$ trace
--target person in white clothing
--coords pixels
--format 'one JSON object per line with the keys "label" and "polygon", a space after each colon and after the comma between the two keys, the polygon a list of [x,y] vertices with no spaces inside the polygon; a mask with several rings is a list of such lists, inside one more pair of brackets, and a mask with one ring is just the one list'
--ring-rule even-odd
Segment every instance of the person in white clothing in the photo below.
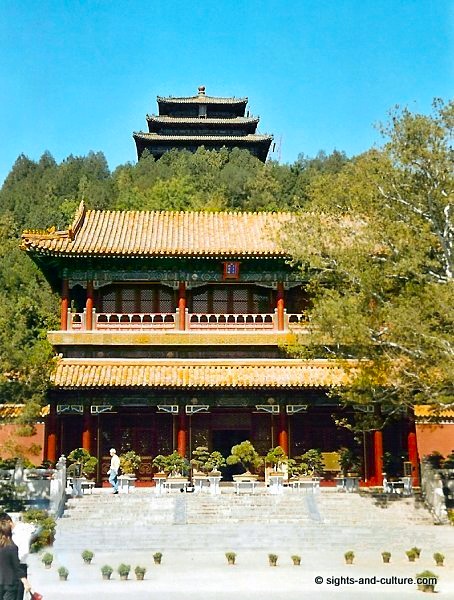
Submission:
{"label": "person in white clothing", "polygon": [[113,492],[114,494],[118,494],[118,477],[120,466],[120,460],[114,448],[111,448],[110,451],[111,458],[110,467],[108,471],[109,478],[109,482],[112,486],[114,491]]}

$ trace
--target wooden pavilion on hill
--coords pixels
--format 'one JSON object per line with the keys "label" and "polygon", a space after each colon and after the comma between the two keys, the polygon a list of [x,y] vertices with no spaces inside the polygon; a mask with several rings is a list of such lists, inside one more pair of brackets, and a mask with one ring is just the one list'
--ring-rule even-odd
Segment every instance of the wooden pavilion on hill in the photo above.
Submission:
{"label": "wooden pavilion on hill", "polygon": [[[84,447],[101,459],[98,481],[104,476],[110,447],[135,450],[142,456],[141,479],[152,479],[151,457],[177,449],[180,454],[189,458],[193,448],[203,444],[228,456],[233,445],[249,438],[261,455],[278,444],[293,457],[313,447],[329,453],[353,442],[349,431],[335,426],[332,415],[345,416],[345,412],[327,392],[348,382],[350,367],[327,360],[306,360],[291,358],[282,347],[308,332],[306,283],[302,272],[289,264],[286,250],[279,244],[279,230],[294,217],[287,213],[118,212],[87,210],[82,202],[72,225],[66,231],[24,232],[21,244],[61,296],[61,330],[49,332],[49,339],[60,356],[49,395],[50,413],[46,420],[45,457],[52,461],[76,447]],[[364,440],[365,479],[380,484],[383,470],[383,447],[395,453],[408,453],[416,471],[417,462],[414,425],[406,418],[385,430],[366,434]]]}
{"label": "wooden pavilion on hill", "polygon": [[133,136],[136,144],[139,159],[146,149],[157,159],[170,149],[182,149],[194,152],[202,146],[209,150],[232,149],[236,147],[249,150],[252,154],[264,162],[266,158],[273,138],[269,135],[261,135],[256,132],[259,121],[259,117],[253,117],[246,114],[247,98],[215,97],[205,95],[205,86],[199,86],[197,96],[187,97],[157,97],[159,115],[147,115],[148,132],[134,132]]}

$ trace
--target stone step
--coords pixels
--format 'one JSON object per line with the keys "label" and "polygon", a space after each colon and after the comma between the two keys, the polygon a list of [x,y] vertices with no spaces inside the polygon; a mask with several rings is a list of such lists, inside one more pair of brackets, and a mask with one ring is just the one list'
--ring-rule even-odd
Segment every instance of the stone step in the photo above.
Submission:
{"label": "stone step", "polygon": [[[201,550],[211,548],[220,550],[258,548],[270,551],[285,539],[287,547],[303,548],[318,551],[322,541],[332,547],[345,551],[355,543],[355,548],[366,551],[373,539],[376,546],[386,550],[391,539],[403,540],[407,548],[427,540],[432,522],[427,511],[410,498],[388,503],[386,508],[376,506],[373,498],[352,494],[342,494],[322,491],[315,494],[287,493],[281,496],[272,496],[268,493],[244,495],[224,494],[217,496],[182,494],[157,496],[149,491],[136,490],[133,494],[113,496],[104,492],[68,500],[66,513],[58,522],[56,548],[79,551],[87,547],[95,551],[112,544],[113,536],[115,545],[120,548],[149,550],[178,549],[185,547]],[[408,539],[409,527],[412,539]]]}

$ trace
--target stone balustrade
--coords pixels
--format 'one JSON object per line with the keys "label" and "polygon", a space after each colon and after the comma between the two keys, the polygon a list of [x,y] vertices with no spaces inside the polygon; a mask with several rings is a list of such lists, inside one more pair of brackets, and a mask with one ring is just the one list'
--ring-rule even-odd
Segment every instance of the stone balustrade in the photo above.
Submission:
{"label": "stone balustrade", "polygon": [[193,313],[188,315],[188,330],[195,330],[218,329],[232,329],[237,330],[246,329],[261,330],[266,329],[271,330],[276,329],[275,315],[270,313],[262,314],[208,314],[210,313],[199,314]]}
{"label": "stone balustrade", "polygon": [[[185,329],[190,332],[221,330],[278,331],[277,309],[271,313],[243,313],[239,314],[227,313],[189,313],[186,308],[185,319]],[[93,330],[102,331],[168,330],[179,330],[179,312],[178,307],[174,313],[98,313],[93,309]],[[308,322],[304,314],[296,313],[287,314],[284,310],[284,331],[301,331],[307,328]],[[85,331],[87,320],[86,310],[74,313],[69,310],[67,322],[69,331]]]}

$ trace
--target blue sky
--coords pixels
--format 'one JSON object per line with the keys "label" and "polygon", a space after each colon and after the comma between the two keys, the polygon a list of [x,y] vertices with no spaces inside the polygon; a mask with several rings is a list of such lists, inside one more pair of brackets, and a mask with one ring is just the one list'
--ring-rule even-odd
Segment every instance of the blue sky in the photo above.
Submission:
{"label": "blue sky", "polygon": [[354,156],[381,141],[373,125],[386,117],[387,111],[396,104],[407,105],[413,111],[429,113],[433,97],[452,98],[454,79],[454,0],[196,0],[146,0],[2,0],[0,7],[0,135],[0,182],[21,152],[36,160],[47,149],[59,162],[70,154],[85,155],[91,150],[104,152],[111,168],[136,158],[132,132],[146,129],[145,114],[157,112],[156,95],[193,95],[200,84],[206,85],[208,95],[248,96],[251,113],[261,116],[260,132],[273,133],[280,148],[281,161],[293,162],[301,152],[311,156],[319,150],[341,149]]}

